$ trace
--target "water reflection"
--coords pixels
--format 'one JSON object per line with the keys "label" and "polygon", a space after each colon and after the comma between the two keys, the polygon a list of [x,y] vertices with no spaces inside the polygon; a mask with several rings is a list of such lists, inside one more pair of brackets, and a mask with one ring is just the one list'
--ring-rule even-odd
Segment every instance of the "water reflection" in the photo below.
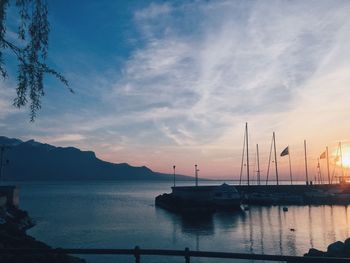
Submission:
{"label": "water reflection", "polygon": [[[327,249],[328,244],[337,240],[345,240],[349,235],[350,223],[349,208],[345,206],[288,206],[288,212],[283,212],[283,207],[277,206],[251,206],[250,210],[239,213],[217,213],[209,217],[190,218],[181,216],[150,205],[154,203],[154,197],[161,193],[166,186],[158,184],[144,184],[128,186],[111,183],[101,184],[50,185],[40,186],[34,184],[21,188],[21,206],[35,218],[43,218],[36,227],[30,229],[29,233],[55,247],[133,248],[136,244],[143,248],[182,249],[186,247],[195,250],[221,251],[236,252],[295,255],[303,255],[312,247],[323,250]],[[169,259],[168,263],[177,261]],[[207,263],[211,261],[202,260]]]}
{"label": "water reflection", "polygon": [[215,231],[213,217],[212,215],[188,215],[184,216],[181,216],[181,231],[186,234],[200,235],[203,236],[214,235]]}
{"label": "water reflection", "polygon": [[262,207],[258,207],[257,209],[258,213],[259,226],[260,232],[260,236],[259,240],[260,246],[260,253],[264,254],[265,253],[264,250],[264,226],[262,212],[263,207],[262,209]]}
{"label": "water reflection", "polygon": [[[161,210],[161,215],[171,222],[174,243],[184,235],[188,236],[191,248],[198,250],[216,250],[238,252],[278,254],[287,255],[302,255],[307,252],[309,248],[313,247],[325,250],[329,243],[339,240],[344,240],[349,234],[349,214],[348,207],[342,206],[290,206],[288,211],[283,211],[283,206],[273,206],[269,207],[251,206],[249,210],[238,212],[226,212],[216,213],[210,216],[183,216],[171,213]],[[211,241],[216,241],[214,246]]]}
{"label": "water reflection", "polygon": [[313,230],[312,217],[312,213],[311,211],[312,207],[310,206],[308,206],[308,220],[309,232],[309,236],[310,246],[313,247],[314,247],[313,237],[312,230],[313,232],[312,228]]}

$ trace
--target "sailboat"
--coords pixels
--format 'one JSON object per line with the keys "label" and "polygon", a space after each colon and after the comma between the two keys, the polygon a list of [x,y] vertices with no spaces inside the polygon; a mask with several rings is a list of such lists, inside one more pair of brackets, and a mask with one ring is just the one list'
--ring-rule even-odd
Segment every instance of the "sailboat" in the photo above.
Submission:
{"label": "sailboat", "polygon": [[334,176],[334,178],[338,179],[340,185],[341,184],[345,184],[349,183],[350,179],[350,176],[344,174],[343,159],[342,146],[341,142],[339,142],[337,150],[336,158],[335,159],[335,163],[340,162],[340,165],[341,171],[340,175],[335,175],[335,168],[337,164],[335,166],[333,171],[332,180]]}

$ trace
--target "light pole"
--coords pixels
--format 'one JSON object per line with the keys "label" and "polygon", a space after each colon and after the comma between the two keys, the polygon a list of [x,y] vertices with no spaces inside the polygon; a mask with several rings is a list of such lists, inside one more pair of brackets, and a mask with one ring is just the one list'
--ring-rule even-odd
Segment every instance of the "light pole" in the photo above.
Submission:
{"label": "light pole", "polygon": [[198,173],[199,169],[197,169],[197,164],[195,164],[195,186],[198,186]]}
{"label": "light pole", "polygon": [[177,166],[173,165],[173,186],[175,187],[176,186],[175,181],[175,173],[176,175],[175,171],[176,167]]}

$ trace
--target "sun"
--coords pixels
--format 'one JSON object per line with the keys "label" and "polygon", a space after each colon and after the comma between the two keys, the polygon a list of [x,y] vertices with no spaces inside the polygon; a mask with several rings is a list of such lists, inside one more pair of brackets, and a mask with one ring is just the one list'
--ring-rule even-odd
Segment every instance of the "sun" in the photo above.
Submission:
{"label": "sun", "polygon": [[342,163],[344,167],[349,168],[350,168],[350,153],[345,154],[347,155],[343,154]]}
{"label": "sun", "polygon": [[340,156],[335,158],[335,164],[339,166],[343,165],[344,168],[350,168],[350,147],[348,146],[344,146],[346,147],[342,147],[342,160],[340,160]]}

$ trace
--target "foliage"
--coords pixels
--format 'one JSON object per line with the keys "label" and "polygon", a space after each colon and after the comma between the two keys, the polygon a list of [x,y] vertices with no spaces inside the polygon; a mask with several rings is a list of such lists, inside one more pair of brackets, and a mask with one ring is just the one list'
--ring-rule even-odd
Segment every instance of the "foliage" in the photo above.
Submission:
{"label": "foliage", "polygon": [[[12,105],[19,108],[25,106],[29,100],[30,110],[30,120],[34,121],[38,110],[41,108],[41,97],[44,96],[44,88],[43,79],[46,74],[53,75],[63,83],[72,92],[74,91],[68,87],[68,81],[58,72],[50,67],[45,63],[48,52],[48,39],[50,28],[48,18],[48,8],[46,0],[17,0],[13,3],[9,0],[0,0],[0,73],[2,78],[6,78],[8,74],[5,67],[3,55],[6,49],[10,50],[10,53],[16,57],[18,63],[16,97]],[[18,10],[19,20],[19,24],[17,34],[18,41],[15,43],[11,42],[6,39],[6,14],[11,3],[16,5],[14,7]]]}

